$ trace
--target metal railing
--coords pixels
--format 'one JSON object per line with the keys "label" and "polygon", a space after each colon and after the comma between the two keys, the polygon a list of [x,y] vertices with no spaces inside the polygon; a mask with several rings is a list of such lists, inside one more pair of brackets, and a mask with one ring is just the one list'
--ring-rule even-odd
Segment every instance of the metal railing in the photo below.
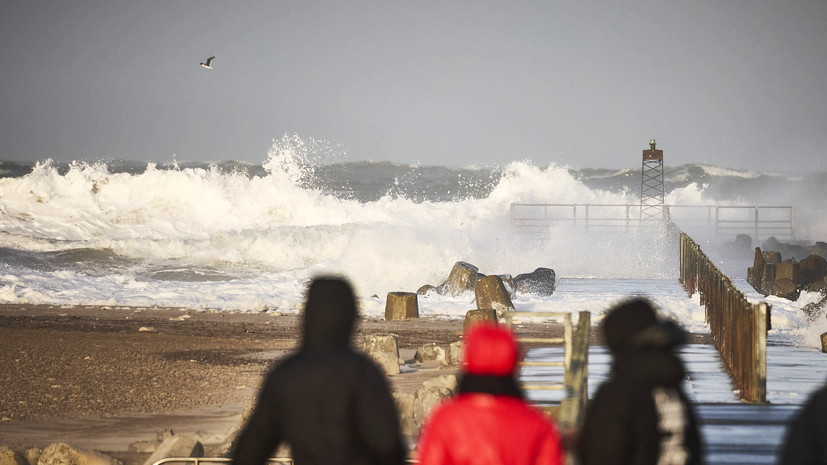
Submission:
{"label": "metal railing", "polygon": [[[795,239],[795,206],[731,206],[709,205],[663,205],[667,218],[680,226],[683,230],[702,231],[713,235],[717,238],[733,238],[738,234],[750,234],[754,240],[765,239],[771,236],[786,239]],[[641,206],[637,204],[568,204],[546,203],[512,203],[510,209],[511,224],[521,232],[532,233],[545,233],[549,227],[562,224],[596,230],[606,229],[615,230],[629,230],[652,225],[652,221],[641,220]]]}
{"label": "metal railing", "polygon": [[680,281],[690,296],[698,291],[701,303],[705,308],[705,317],[715,344],[734,385],[740,391],[741,400],[754,403],[766,403],[766,336],[769,329],[770,307],[766,302],[752,304],[740,290],[714,264],[687,234],[681,232],[680,243]]}

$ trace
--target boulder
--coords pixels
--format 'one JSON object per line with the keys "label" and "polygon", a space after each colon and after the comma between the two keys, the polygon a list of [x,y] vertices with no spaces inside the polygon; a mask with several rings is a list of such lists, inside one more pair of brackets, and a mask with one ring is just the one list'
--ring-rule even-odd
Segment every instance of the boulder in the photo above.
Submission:
{"label": "boulder", "polygon": [[21,453],[17,452],[9,447],[5,446],[0,446],[0,465],[28,465],[25,457]]}
{"label": "boulder", "polygon": [[820,335],[821,343],[821,349],[823,353],[827,353],[827,333],[823,333]]}
{"label": "boulder", "polygon": [[817,241],[814,245],[809,248],[811,254],[820,256],[827,259],[827,243],[819,241]]}
{"label": "boulder", "polygon": [[463,328],[463,332],[465,332],[469,326],[480,321],[488,321],[496,323],[498,319],[496,311],[492,309],[477,309],[466,312]]}
{"label": "boulder", "polygon": [[812,323],[823,316],[825,312],[825,307],[827,307],[827,293],[822,293],[821,297],[818,301],[811,302],[802,307],[802,312],[806,315],[808,322]]}
{"label": "boulder", "polygon": [[798,244],[781,244],[781,247],[779,251],[784,258],[791,260],[800,261],[810,255],[810,252],[808,247]]}
{"label": "boulder", "polygon": [[552,295],[556,288],[556,275],[553,269],[540,267],[530,273],[520,274],[514,278],[514,284],[517,292],[535,294],[543,296],[548,296]]}
{"label": "boulder", "polygon": [[156,432],[155,439],[150,440],[138,441],[129,444],[127,449],[131,452],[142,453],[154,453],[163,441],[175,435],[173,429],[169,427],[165,427]]}
{"label": "boulder", "polygon": [[418,348],[414,357],[415,362],[425,362],[434,361],[444,365],[448,365],[448,354],[445,348],[435,343],[426,343]]}
{"label": "boulder", "polygon": [[363,351],[380,366],[386,375],[395,375],[400,373],[400,369],[398,345],[398,340],[397,336],[393,334],[387,335],[369,335],[365,337],[365,341],[363,345]]}
{"label": "boulder", "polygon": [[761,246],[762,250],[774,251],[778,251],[780,247],[780,242],[774,237],[770,237],[764,241]]}
{"label": "boulder", "polygon": [[35,447],[33,447],[26,450],[24,454],[25,458],[26,458],[29,465],[38,465],[39,458],[42,453],[42,449]]}
{"label": "boulder", "polygon": [[415,292],[419,295],[425,295],[432,291],[439,291],[435,286],[428,284],[426,284],[422,286]]}
{"label": "boulder", "polygon": [[159,460],[170,457],[204,457],[204,447],[195,435],[184,434],[186,435],[173,435],[164,440],[158,447],[154,453],[144,462],[144,465],[151,465]]}
{"label": "boulder", "polygon": [[726,257],[733,258],[744,257],[748,256],[752,247],[752,237],[746,234],[738,234],[732,242],[725,242],[722,246],[722,254]]}
{"label": "boulder", "polygon": [[827,274],[827,260],[823,257],[814,254],[807,257],[799,263],[801,275],[801,284],[805,285],[822,280]]}
{"label": "boulder", "polygon": [[424,382],[422,387],[418,389],[414,395],[413,409],[412,413],[413,421],[420,427],[427,416],[435,405],[454,394],[456,387],[456,377],[452,375],[445,375],[433,378]]}
{"label": "boulder", "polygon": [[385,312],[385,320],[406,320],[419,317],[417,293],[405,292],[389,292],[387,296]]}
{"label": "boulder", "polygon": [[460,261],[456,262],[443,286],[445,293],[449,293],[453,296],[457,296],[465,292],[470,291],[475,289],[479,269],[477,267],[466,262]]}
{"label": "boulder", "polygon": [[494,275],[487,276],[477,281],[475,290],[477,306],[480,309],[494,309],[498,316],[502,316],[506,311],[514,311],[514,306],[508,292],[499,276]]}
{"label": "boulder", "polygon": [[456,366],[461,365],[462,361],[462,351],[461,349],[462,345],[461,341],[457,341],[450,344],[448,348],[448,361],[450,365]]}
{"label": "boulder", "polygon": [[408,436],[415,437],[417,436],[421,425],[417,424],[414,419],[414,401],[415,395],[410,393],[393,392],[393,397],[396,404],[400,420],[400,427],[403,435]]}
{"label": "boulder", "polygon": [[77,449],[65,443],[52,443],[43,450],[38,459],[37,465],[118,465],[120,462],[112,458],[96,452],[88,451]]}
{"label": "boulder", "polygon": [[812,292],[820,292],[823,294],[827,294],[827,276],[817,281],[805,285],[805,290]]}

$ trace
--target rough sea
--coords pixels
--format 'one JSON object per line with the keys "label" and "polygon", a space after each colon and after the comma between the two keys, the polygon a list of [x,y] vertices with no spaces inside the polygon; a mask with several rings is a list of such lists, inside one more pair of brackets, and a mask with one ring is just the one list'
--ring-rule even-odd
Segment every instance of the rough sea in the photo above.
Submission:
{"label": "rough sea", "polygon": [[[421,285],[444,282],[454,263],[461,260],[476,265],[482,273],[518,275],[542,266],[554,269],[561,283],[553,297],[522,295],[514,300],[518,309],[591,310],[599,313],[621,294],[661,295],[661,306],[691,329],[704,330],[702,308],[675,286],[678,277],[676,244],[657,231],[593,232],[566,225],[550,228],[541,235],[520,233],[510,221],[511,203],[640,204],[641,172],[638,159],[631,155],[628,170],[578,169],[552,164],[541,166],[518,160],[505,166],[459,168],[371,162],[338,162],[294,135],[276,141],[260,164],[238,162],[156,163],[112,160],[58,163],[47,160],[32,164],[0,162],[0,303],[158,307],[167,306],[205,310],[298,313],[308,279],[320,274],[342,274],[350,279],[359,294],[362,313],[380,317],[388,291],[416,291]],[[664,169],[665,202],[672,205],[795,206],[795,239],[805,241],[827,240],[827,172],[773,173],[734,170],[710,165],[669,166],[667,159]],[[473,305],[473,296],[427,296],[420,298],[420,314],[460,319]],[[779,320],[773,331],[802,336],[814,331],[796,316],[797,304],[777,303]],[[748,263],[720,258],[721,267],[743,279]],[[730,236],[701,242],[710,255]]]}

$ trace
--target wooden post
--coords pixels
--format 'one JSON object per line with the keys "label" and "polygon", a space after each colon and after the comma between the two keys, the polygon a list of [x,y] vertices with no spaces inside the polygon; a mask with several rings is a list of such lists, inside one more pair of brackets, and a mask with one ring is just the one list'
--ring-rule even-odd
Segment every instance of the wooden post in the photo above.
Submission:
{"label": "wooden post", "polygon": [[766,316],[769,310],[767,302],[761,302],[755,306],[755,314],[756,318],[755,325],[755,339],[753,361],[754,374],[753,383],[755,388],[754,398],[750,401],[758,403],[766,403],[766,345],[767,341]]}

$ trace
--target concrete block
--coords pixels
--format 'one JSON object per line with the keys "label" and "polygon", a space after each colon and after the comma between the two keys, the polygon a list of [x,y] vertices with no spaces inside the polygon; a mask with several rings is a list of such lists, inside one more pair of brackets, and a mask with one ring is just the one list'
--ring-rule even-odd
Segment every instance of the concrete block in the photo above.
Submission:
{"label": "concrete block", "polygon": [[365,341],[363,347],[363,351],[380,366],[387,375],[395,375],[400,373],[400,369],[398,345],[398,339],[396,335],[391,334],[387,335],[369,335],[365,337]]}
{"label": "concrete block", "polygon": [[797,286],[800,282],[800,264],[792,262],[784,262],[776,264],[776,269],[775,278],[776,282],[783,279],[787,279],[791,281]]}
{"label": "concrete block", "polygon": [[466,312],[463,328],[463,332],[465,332],[469,326],[476,323],[480,321],[487,321],[495,323],[498,321],[496,311],[492,309],[477,309]]}
{"label": "concrete block", "polygon": [[387,296],[385,312],[385,320],[406,320],[419,317],[417,293],[407,292],[390,292]]}
{"label": "concrete block", "polygon": [[502,316],[506,311],[513,311],[514,307],[508,291],[499,276],[487,276],[477,281],[475,289],[477,308],[482,309],[493,309],[497,312],[498,316]]}
{"label": "concrete block", "polygon": [[445,284],[452,296],[457,296],[465,292],[470,291],[475,289],[479,269],[475,266],[466,262],[458,261],[453,267]]}
{"label": "concrete block", "polygon": [[822,280],[827,274],[827,260],[823,257],[814,254],[808,256],[800,262],[801,280],[801,284],[805,285]]}

